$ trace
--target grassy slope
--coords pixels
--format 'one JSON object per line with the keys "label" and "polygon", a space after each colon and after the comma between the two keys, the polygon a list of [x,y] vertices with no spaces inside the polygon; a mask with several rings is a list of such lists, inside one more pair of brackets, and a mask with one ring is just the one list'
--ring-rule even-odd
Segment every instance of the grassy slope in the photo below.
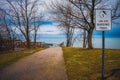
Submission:
{"label": "grassy slope", "polygon": [[[63,48],[65,61],[68,77],[68,80],[100,80],[101,74],[101,49],[95,49],[91,50],[76,48]],[[120,50],[105,50],[105,76],[108,78],[105,80],[120,80],[120,75],[119,77],[120,73]],[[115,72],[114,75],[110,75],[111,73],[111,71],[109,71],[114,69],[119,69],[117,70],[112,71]]]}
{"label": "grassy slope", "polygon": [[33,48],[35,49],[27,49],[22,51],[10,52],[8,54],[8,52],[4,54],[0,54],[0,70],[9,65],[18,60],[19,60],[19,59],[32,54],[38,51],[45,49],[46,48],[35,48],[37,49]]}

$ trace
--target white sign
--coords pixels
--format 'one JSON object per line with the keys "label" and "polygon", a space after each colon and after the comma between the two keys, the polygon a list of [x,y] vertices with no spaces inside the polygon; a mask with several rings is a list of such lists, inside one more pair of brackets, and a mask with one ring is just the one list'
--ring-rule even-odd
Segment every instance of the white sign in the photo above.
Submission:
{"label": "white sign", "polygon": [[111,20],[111,10],[96,10],[96,23],[95,21],[96,30],[101,31],[111,30],[111,25],[112,27]]}

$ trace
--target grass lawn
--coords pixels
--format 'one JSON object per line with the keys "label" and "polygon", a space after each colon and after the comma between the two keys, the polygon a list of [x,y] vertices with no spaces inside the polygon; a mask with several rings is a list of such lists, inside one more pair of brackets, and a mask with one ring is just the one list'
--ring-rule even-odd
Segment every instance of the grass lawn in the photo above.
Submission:
{"label": "grass lawn", "polygon": [[19,60],[19,59],[32,54],[38,51],[45,49],[46,48],[35,48],[31,49],[26,49],[21,51],[9,52],[5,52],[4,54],[0,54],[0,70],[9,65],[18,60]]}
{"label": "grass lawn", "polygon": [[[101,53],[102,53],[101,49],[95,49],[91,50],[79,48],[72,48],[68,47],[70,48],[63,48],[65,62],[67,74],[68,76],[68,80],[102,80],[100,79],[101,77]],[[120,50],[107,50],[109,49],[105,50],[105,77],[106,79],[104,80],[120,80]]]}

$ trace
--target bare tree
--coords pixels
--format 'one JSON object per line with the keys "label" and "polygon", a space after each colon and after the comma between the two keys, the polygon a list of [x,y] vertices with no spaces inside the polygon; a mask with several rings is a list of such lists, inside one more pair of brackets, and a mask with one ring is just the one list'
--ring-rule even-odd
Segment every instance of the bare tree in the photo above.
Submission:
{"label": "bare tree", "polygon": [[[95,16],[94,18],[95,13],[95,9],[109,9],[109,7],[107,7],[111,4],[104,4],[108,2],[107,0],[102,1],[104,0],[69,0],[69,1],[75,8],[76,9],[77,9],[82,16],[80,16],[73,14],[71,15],[73,16],[77,19],[80,19],[81,17],[82,21],[80,20],[78,21],[81,21],[77,23],[81,25],[82,26],[78,26],[78,27],[87,31],[87,37],[88,45],[88,49],[92,49],[93,48],[92,43],[92,37],[93,31],[95,27],[94,20]],[[112,10],[112,20],[116,20],[116,19],[120,18],[120,1],[118,0],[113,1],[115,2],[115,5]],[[83,22],[84,24],[84,25],[80,23]],[[111,5],[114,4],[113,2]]]}
{"label": "bare tree", "polygon": [[7,19],[7,15],[5,10],[4,9],[0,9],[0,25],[1,29],[0,30],[0,34],[2,34],[6,37],[12,39],[12,30],[10,24],[10,23]]}
{"label": "bare tree", "polygon": [[65,33],[66,37],[66,46],[68,47],[73,45],[74,41],[73,36],[74,38],[74,35],[75,27],[71,27],[73,26],[72,22],[73,24],[72,15],[71,17],[72,9],[66,1],[64,1],[64,4],[60,4],[62,3],[58,1],[54,1],[54,2],[51,3],[53,4],[49,5],[53,7],[49,9],[52,11],[50,12],[53,16],[52,17],[53,20],[58,23],[58,28]]}
{"label": "bare tree", "polygon": [[0,8],[0,41],[1,45],[0,46],[0,50],[4,51],[5,49],[5,51],[8,50],[14,50],[14,40],[15,36],[12,36],[16,33],[13,33],[13,30],[10,24],[10,22],[7,15],[5,10]]}
{"label": "bare tree", "polygon": [[30,33],[33,29],[31,27],[32,23],[31,25],[33,18],[34,20],[34,16],[33,16],[36,10],[36,6],[39,4],[37,4],[39,0],[30,1],[26,0],[17,0],[13,1],[9,0],[6,0],[9,5],[10,8],[8,9],[10,9],[8,14],[9,14],[13,24],[18,28],[25,38],[27,43],[27,48],[30,48]]}
{"label": "bare tree", "polygon": [[36,47],[37,34],[38,30],[40,29],[41,23],[40,21],[42,20],[44,15],[42,13],[39,15],[38,15],[34,13],[33,23],[33,27],[34,37],[33,35],[34,39],[34,44]]}
{"label": "bare tree", "polygon": [[[65,25],[67,21],[68,20],[66,19],[71,20],[69,24],[71,26],[66,29],[72,28],[75,27],[73,28],[78,28],[83,29],[84,33],[83,34],[83,47],[86,47],[86,44],[88,44],[88,49],[93,49],[92,41],[92,37],[93,31],[95,27],[94,21],[95,15],[94,17],[95,13],[95,9],[107,9],[110,7],[106,7],[110,4],[104,4],[109,1],[105,0],[104,1],[102,0],[67,0],[67,1],[69,4],[68,3],[66,8],[66,6],[63,6],[67,4],[65,4],[66,0],[62,5],[60,4],[56,4],[58,5],[51,4],[54,5],[54,8],[53,8],[56,12],[55,13],[57,17],[57,19],[54,19],[59,22],[63,25],[64,23],[62,22],[65,22]],[[115,20],[113,19],[118,19],[120,15],[120,9],[119,11],[120,7],[119,4],[120,4],[119,0],[116,0],[115,2],[116,4],[113,10],[113,14],[112,19]],[[68,5],[69,5],[69,9],[71,9],[71,11],[67,9]],[[86,40],[86,36],[87,34],[87,39]],[[66,25],[64,27],[65,28]],[[69,42],[68,40],[67,42]],[[87,33],[86,32],[87,30]]]}
{"label": "bare tree", "polygon": [[[80,28],[87,30],[88,34],[87,38],[88,44],[88,49],[92,49],[93,48],[92,43],[92,34],[95,27],[94,20],[94,15],[95,7],[99,2],[100,4],[101,0],[68,0],[72,3],[70,4],[74,4],[72,5],[77,8],[82,16],[83,21],[84,21],[86,26],[80,26]],[[78,17],[77,16],[73,14],[74,17]],[[85,12],[87,13],[89,14],[85,14]]]}

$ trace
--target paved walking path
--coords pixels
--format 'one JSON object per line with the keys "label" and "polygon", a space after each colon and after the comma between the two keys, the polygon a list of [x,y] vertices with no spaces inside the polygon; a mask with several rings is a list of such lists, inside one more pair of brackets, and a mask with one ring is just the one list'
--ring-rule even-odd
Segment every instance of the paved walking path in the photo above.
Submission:
{"label": "paved walking path", "polygon": [[0,71],[0,80],[67,80],[67,76],[65,72],[64,60],[63,59],[62,49],[59,47],[52,47],[54,48],[49,48],[40,52],[38,52],[34,54],[24,58],[20,60],[15,63],[4,69],[2,70],[4,71]]}

